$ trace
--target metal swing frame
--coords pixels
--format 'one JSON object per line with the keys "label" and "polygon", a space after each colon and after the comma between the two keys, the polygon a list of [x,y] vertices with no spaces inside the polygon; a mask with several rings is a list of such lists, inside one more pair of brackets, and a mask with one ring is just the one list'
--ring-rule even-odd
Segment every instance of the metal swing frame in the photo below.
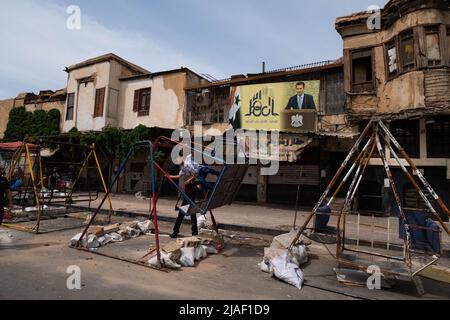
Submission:
{"label": "metal swing frame", "polygon": [[[320,198],[313,210],[299,230],[289,248],[289,252],[296,245],[311,221],[319,215],[332,215],[318,212],[320,207],[324,205],[325,201],[352,158],[356,155],[363,140],[372,128],[372,133],[369,139],[357,156],[352,165],[325,206],[331,206],[334,200],[356,169],[345,199],[344,204],[338,215],[336,235],[336,258],[339,263],[358,269],[366,271],[368,265],[356,264],[346,258],[344,251],[392,260],[403,263],[407,268],[409,279],[413,281],[420,295],[424,294],[423,286],[417,275],[423,270],[439,260],[439,255],[429,255],[429,261],[417,270],[413,270],[413,254],[427,255],[427,253],[417,251],[412,249],[413,241],[411,234],[412,228],[427,229],[423,227],[412,225],[408,221],[394,181],[389,162],[383,150],[380,137],[382,135],[391,154],[404,174],[425,203],[429,211],[445,233],[450,234],[448,228],[420,187],[413,176],[414,174],[421,183],[423,188],[427,190],[443,213],[450,217],[450,212],[447,207],[430,185],[424,176],[381,120],[371,120],[355,144]],[[389,256],[383,253],[373,252],[366,250],[352,249],[346,247],[347,240],[346,236],[347,216],[350,212],[350,208],[359,186],[375,150],[379,153],[399,214],[399,218],[403,223],[406,236],[404,240],[403,253],[402,257]],[[401,275],[392,269],[386,268],[381,273],[388,275]],[[412,175],[399,158],[398,152],[404,158],[412,170]],[[394,149],[393,146],[397,149],[398,154]]]}
{"label": "metal swing frame", "polygon": [[[204,215],[216,208],[232,203],[238,191],[238,187],[241,183],[248,168],[248,163],[238,166],[226,164],[224,160],[216,158],[192,147],[166,137],[162,136],[152,142],[148,140],[134,143],[130,148],[127,154],[122,160],[120,165],[106,193],[82,233],[75,249],[84,250],[81,245],[83,238],[87,236],[88,229],[90,228],[115,184],[116,184],[126,165],[135,151],[144,148],[149,150],[149,160],[151,184],[151,202],[149,216],[153,221],[155,229],[155,236],[156,248],[145,255],[144,258],[152,254],[156,251],[157,260],[159,265],[159,270],[163,270],[164,267],[161,261],[161,257],[157,209],[157,204],[165,178],[178,190],[180,194],[188,203],[192,212],[198,212]],[[173,148],[177,145],[202,154],[202,155],[215,160],[224,165],[216,181],[213,189],[208,196],[208,199],[200,204],[191,199],[159,164],[155,161],[154,156],[158,148],[162,147],[167,148]],[[162,177],[158,190],[156,187],[156,172],[160,172]],[[212,218],[217,230],[217,225],[212,214]],[[222,191],[221,198],[215,196]]]}
{"label": "metal swing frame", "polygon": [[[24,152],[25,152],[25,166],[27,161],[30,173],[30,178],[25,191],[24,198],[19,200],[22,202],[26,201],[26,195],[31,184],[33,189],[34,199],[36,206],[36,225],[32,228],[22,226],[16,223],[4,223],[3,226],[20,231],[31,233],[40,234],[40,228],[42,217],[44,213],[44,206],[48,204],[55,204],[53,196],[53,189],[51,192],[50,199],[43,194],[44,184],[44,179],[42,165],[42,160],[39,151],[37,154],[33,162],[28,141],[24,141],[21,146],[14,154],[10,163],[8,175],[8,180],[10,180]],[[64,217],[68,211],[68,206],[72,199],[76,184],[87,166],[91,157],[94,157],[96,165],[102,184],[105,193],[108,191],[107,187],[101,167],[97,156],[95,143],[89,146],[78,144],[69,144],[72,145],[81,146],[89,148],[89,152],[82,164],[76,180],[72,184],[71,190],[65,195],[64,200],[58,203],[64,204]],[[98,198],[98,189],[94,198],[90,191],[87,200],[81,199],[76,202],[82,202],[89,201],[89,205]],[[109,203],[109,220],[113,212],[112,201],[108,197]],[[36,163],[38,163],[39,181],[36,180],[35,171]],[[50,141],[59,144],[61,144],[61,142]],[[37,189],[40,185],[40,190]],[[42,139],[44,137],[38,137]],[[59,231],[63,230],[55,230]]]}

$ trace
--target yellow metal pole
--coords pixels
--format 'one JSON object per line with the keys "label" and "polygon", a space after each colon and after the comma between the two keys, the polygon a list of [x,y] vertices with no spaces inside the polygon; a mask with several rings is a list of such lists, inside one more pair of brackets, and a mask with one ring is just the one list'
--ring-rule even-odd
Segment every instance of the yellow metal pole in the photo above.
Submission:
{"label": "yellow metal pole", "polygon": [[113,210],[112,202],[110,197],[108,193],[108,188],[105,181],[100,165],[98,159],[95,149],[95,144],[93,144],[92,147],[94,158],[96,162],[97,167],[102,183],[104,190],[104,192],[108,194],[109,210],[109,214],[108,219],[110,223],[111,221],[111,217]]}
{"label": "yellow metal pole", "polygon": [[15,168],[18,162],[20,161],[21,155],[24,149],[24,145],[23,142],[20,148],[18,153],[14,155],[13,162],[11,165],[10,169],[8,173],[8,179],[10,182]]}
{"label": "yellow metal pole", "polygon": [[37,216],[36,233],[39,233],[40,222],[41,218],[41,211],[39,195],[37,191],[37,189],[35,181],[35,177],[34,175],[32,162],[28,144],[26,144],[25,147],[26,150],[26,154],[28,161],[30,171],[30,175],[32,180],[36,203],[37,212]]}

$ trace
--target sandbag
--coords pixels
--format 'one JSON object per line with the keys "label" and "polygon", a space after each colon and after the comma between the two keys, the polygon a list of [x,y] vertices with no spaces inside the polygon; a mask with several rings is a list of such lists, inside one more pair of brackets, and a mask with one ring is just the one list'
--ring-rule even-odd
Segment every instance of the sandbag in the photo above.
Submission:
{"label": "sandbag", "polygon": [[201,214],[197,214],[197,226],[198,230],[200,230],[205,227],[207,220],[206,216]]}
{"label": "sandbag", "polygon": [[[172,269],[179,269],[182,267],[181,266],[171,259],[170,254],[164,253],[166,252],[161,252],[160,258],[163,266],[164,267]],[[157,267],[161,266],[158,264],[157,256],[155,255],[148,261],[149,265],[156,267]]]}
{"label": "sandbag", "polygon": [[197,246],[199,247],[195,247],[194,253],[194,257],[195,261],[197,261],[203,259],[207,257],[207,254],[205,248],[202,246]]}
{"label": "sandbag", "polygon": [[203,245],[203,247],[205,250],[207,254],[218,254],[218,250],[213,246],[212,245],[206,246],[208,245]]}
{"label": "sandbag", "polygon": [[260,266],[261,271],[265,272],[266,273],[272,273],[272,270],[269,262],[264,259],[261,263],[258,264],[259,268]]}
{"label": "sandbag", "polygon": [[136,225],[143,234],[147,234],[152,230],[154,230],[153,223],[151,220],[147,220],[147,221],[140,222]]}
{"label": "sandbag", "polygon": [[182,251],[181,257],[179,261],[182,266],[187,267],[193,267],[195,264],[195,248],[191,247],[183,247],[185,248],[181,248],[181,253]]}
{"label": "sandbag", "polygon": [[270,260],[269,264],[272,271],[273,276],[280,280],[292,285],[301,290],[304,282],[304,275],[301,269],[295,264],[289,261],[286,252],[286,254],[274,258]]}
{"label": "sandbag", "polygon": [[308,256],[307,249],[304,245],[293,246],[288,257],[290,258],[290,262],[294,263],[295,264],[299,267],[308,262]]}

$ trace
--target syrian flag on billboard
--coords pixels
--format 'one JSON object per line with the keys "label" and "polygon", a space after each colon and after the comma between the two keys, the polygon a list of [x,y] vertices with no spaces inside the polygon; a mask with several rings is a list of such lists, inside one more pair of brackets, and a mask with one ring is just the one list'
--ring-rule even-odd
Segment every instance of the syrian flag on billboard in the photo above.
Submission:
{"label": "syrian flag on billboard", "polygon": [[240,107],[241,103],[240,96],[240,87],[231,87],[230,102],[229,120],[229,124],[232,125],[233,129],[237,129],[241,128],[241,124]]}

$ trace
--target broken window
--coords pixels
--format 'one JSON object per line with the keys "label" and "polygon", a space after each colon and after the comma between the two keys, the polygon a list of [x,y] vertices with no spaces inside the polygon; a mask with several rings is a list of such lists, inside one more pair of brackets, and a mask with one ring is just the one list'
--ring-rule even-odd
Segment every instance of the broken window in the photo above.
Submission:
{"label": "broken window", "polygon": [[400,121],[395,121],[391,123],[391,132],[408,155],[413,158],[420,158],[420,139],[419,120],[402,120]]}
{"label": "broken window", "polygon": [[398,69],[397,54],[397,49],[395,39],[387,43],[386,48],[386,55],[387,63],[386,61],[389,76],[393,76],[397,74]]}
{"label": "broken window", "polygon": [[351,54],[352,64],[351,62],[352,70],[352,91],[371,91],[374,89],[373,60],[373,54],[372,49],[365,49],[367,50],[353,51]]}
{"label": "broken window", "polygon": [[74,103],[75,93],[69,93],[67,97],[67,106],[66,117],[66,121],[68,121],[73,120],[74,112]]}
{"label": "broken window", "polygon": [[400,55],[402,71],[408,71],[414,69],[415,69],[416,65],[415,60],[415,56],[414,39],[413,30],[405,32],[404,33],[400,35]]}
{"label": "broken window", "polygon": [[429,158],[450,158],[450,116],[439,116],[439,118],[431,118],[427,120],[427,150]]}
{"label": "broken window", "polygon": [[[418,193],[412,184],[408,184],[404,185],[403,190],[404,188],[403,195],[403,205],[405,209],[415,210],[419,209],[420,210],[427,209],[427,207],[421,196]],[[427,192],[423,191],[426,196],[427,196]]]}
{"label": "broken window", "polygon": [[143,88],[145,89],[140,89],[135,91],[133,105],[133,112],[137,112],[139,117],[140,116],[147,116],[149,115],[151,99],[151,88]]}
{"label": "broken window", "polygon": [[426,50],[426,54],[428,61],[428,66],[432,66],[441,65],[440,39],[439,35],[440,31],[440,26],[429,26],[425,28],[425,38]]}
{"label": "broken window", "polygon": [[103,117],[104,106],[105,94],[105,88],[101,88],[96,90],[95,102],[94,113],[94,118],[99,117]]}

